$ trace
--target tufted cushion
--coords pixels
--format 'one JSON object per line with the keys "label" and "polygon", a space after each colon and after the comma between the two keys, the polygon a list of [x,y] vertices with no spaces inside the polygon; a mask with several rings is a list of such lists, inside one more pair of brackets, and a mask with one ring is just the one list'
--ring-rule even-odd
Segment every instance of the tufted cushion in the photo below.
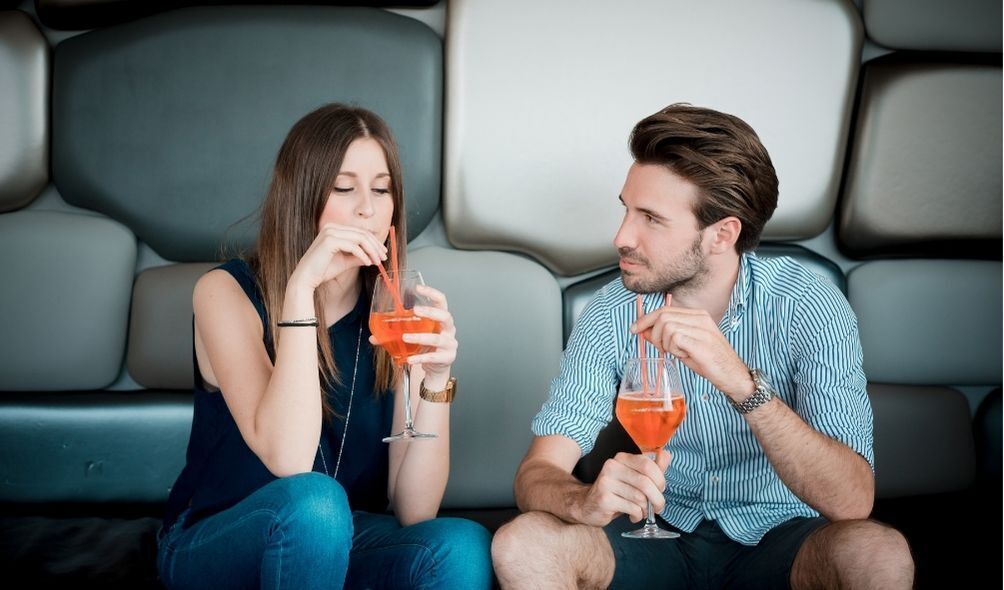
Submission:
{"label": "tufted cushion", "polygon": [[[109,26],[158,12],[186,6],[204,4],[278,4],[273,0],[35,0],[36,9],[40,19],[46,26],[58,29],[72,29],[79,30]],[[435,5],[436,0],[315,0],[311,2],[305,1],[299,2],[303,4],[367,6],[412,6],[419,7]]]}
{"label": "tufted cushion", "polygon": [[60,212],[21,211],[0,216],[0,325],[4,328],[0,342],[0,390],[14,391],[71,390],[97,389],[109,385],[119,374],[125,350],[128,309],[136,255],[135,238],[125,227],[111,220],[94,216]]}
{"label": "tufted cushion", "polygon": [[866,255],[903,251],[915,254],[922,251],[945,257],[946,246],[967,255],[999,256],[1002,231],[1002,140],[1002,78],[999,54],[994,65],[923,61],[919,58],[888,57],[870,62],[865,68],[855,142],[849,160],[847,186],[839,219],[839,239],[842,247],[853,254]]}
{"label": "tufted cushion", "polygon": [[863,18],[869,37],[877,43],[890,48],[920,50],[1001,52],[1002,41],[1000,24],[1002,20],[1002,3],[998,0],[862,0]]}
{"label": "tufted cushion", "polygon": [[173,264],[172,265],[148,269],[138,275],[135,282],[130,319],[130,336],[127,355],[127,365],[130,375],[142,386],[153,389],[181,389],[190,390],[193,386],[193,370],[192,297],[194,286],[198,279],[215,265],[208,263]]}
{"label": "tufted cushion", "polygon": [[561,294],[553,276],[537,264],[522,257],[500,252],[461,252],[429,246],[409,253],[409,266],[421,271],[427,283],[445,292],[457,325],[459,349],[453,372],[459,382],[459,394],[451,413],[451,473],[443,504],[443,508],[485,508],[514,506],[512,483],[517,468],[531,441],[530,422],[546,398],[550,381],[557,372],[561,351]]}
{"label": "tufted cushion", "polygon": [[[331,101],[349,102],[373,109],[387,120],[400,142],[409,207],[409,230],[416,236],[436,213],[440,189],[441,79],[441,40],[426,26],[409,18],[374,9],[289,6],[285,7],[205,7],[178,10],[66,39],[55,49],[53,101],[53,176],[61,195],[71,204],[103,212],[127,225],[162,257],[177,261],[213,260],[229,226],[254,211],[263,198],[278,148],[292,124],[309,111]],[[254,220],[237,227],[229,236],[246,247],[256,230]]]}
{"label": "tufted cushion", "polygon": [[17,11],[0,11],[0,131],[0,212],[16,209],[30,202],[44,187],[48,179],[48,125],[49,57],[48,46],[43,36],[25,14]]}
{"label": "tufted cushion", "polygon": [[870,384],[868,388],[874,415],[874,439],[876,482],[876,496],[882,498],[942,493],[963,490],[972,482],[974,474],[974,448],[968,403],[962,394],[954,389],[934,387],[910,387]]}
{"label": "tufted cushion", "polygon": [[859,319],[865,371],[871,382],[927,385],[931,384],[958,385],[995,385],[1000,383],[1002,367],[1001,263],[969,260],[888,260],[869,262],[855,268],[848,274],[848,298]]}
{"label": "tufted cushion", "polygon": [[852,5],[843,1],[766,0],[758,2],[659,0],[597,4],[586,10],[575,0],[483,2],[451,1],[447,31],[448,69],[444,211],[449,240],[458,247],[516,250],[529,254],[560,274],[572,275],[610,265],[617,259],[609,243],[623,214],[617,198],[631,160],[626,141],[635,122],[670,103],[685,101],[741,116],[759,133],[780,175],[780,206],[765,235],[774,240],[807,238],[823,232],[832,217],[840,176],[862,40],[860,23]]}

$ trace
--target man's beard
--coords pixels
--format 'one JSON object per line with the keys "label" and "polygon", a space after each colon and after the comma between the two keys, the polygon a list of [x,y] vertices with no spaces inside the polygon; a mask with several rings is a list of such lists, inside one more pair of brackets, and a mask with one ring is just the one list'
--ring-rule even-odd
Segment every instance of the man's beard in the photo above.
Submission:
{"label": "man's beard", "polygon": [[[674,293],[683,290],[695,290],[705,283],[708,273],[706,258],[701,247],[701,235],[698,235],[690,247],[679,260],[670,263],[666,268],[655,271],[655,275],[650,277],[643,277],[636,273],[630,274],[622,269],[621,273],[623,282],[626,288],[637,293]],[[650,262],[634,254],[632,249],[620,248],[619,255],[631,262],[640,263],[651,270]]]}

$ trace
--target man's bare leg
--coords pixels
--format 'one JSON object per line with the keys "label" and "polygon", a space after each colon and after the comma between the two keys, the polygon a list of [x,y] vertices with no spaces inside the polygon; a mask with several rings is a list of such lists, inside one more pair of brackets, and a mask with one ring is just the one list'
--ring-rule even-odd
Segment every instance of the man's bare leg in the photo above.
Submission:
{"label": "man's bare leg", "polygon": [[799,590],[826,588],[883,589],[908,589],[913,587],[914,565],[908,543],[901,533],[884,524],[869,520],[850,520],[830,523],[814,531],[806,540],[796,556],[790,577],[792,589]]}
{"label": "man's bare leg", "polygon": [[495,571],[503,589],[543,588],[556,589],[607,588],[612,580],[615,564],[613,551],[602,528],[569,524],[549,514],[541,512],[529,512],[519,516],[499,529],[493,538],[492,555]]}

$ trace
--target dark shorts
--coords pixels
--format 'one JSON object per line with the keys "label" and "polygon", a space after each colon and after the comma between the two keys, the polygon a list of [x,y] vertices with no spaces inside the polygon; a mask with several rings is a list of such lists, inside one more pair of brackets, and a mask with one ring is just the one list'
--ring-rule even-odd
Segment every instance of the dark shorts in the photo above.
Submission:
{"label": "dark shorts", "polygon": [[[795,518],[774,528],[755,546],[746,546],[729,539],[714,521],[703,521],[692,534],[680,531],[681,537],[669,540],[628,539],[621,536],[621,532],[638,528],[644,523],[632,523],[625,517],[620,517],[604,528],[613,549],[616,563],[614,576],[610,588],[642,588],[653,590],[658,588],[717,589],[721,588],[788,589],[790,571],[798,551],[808,535],[828,522],[823,518]],[[662,519],[657,517],[660,527],[676,530]]]}

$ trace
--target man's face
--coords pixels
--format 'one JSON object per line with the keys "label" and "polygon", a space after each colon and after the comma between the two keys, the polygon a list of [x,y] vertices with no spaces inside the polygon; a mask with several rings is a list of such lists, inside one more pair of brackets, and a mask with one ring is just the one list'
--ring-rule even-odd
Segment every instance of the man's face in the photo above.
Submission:
{"label": "man's face", "polygon": [[621,200],[625,207],[625,216],[613,242],[620,255],[620,266],[623,282],[628,289],[639,293],[672,292],[682,289],[689,290],[699,288],[707,277],[706,253],[703,242],[704,232],[698,229],[698,221],[691,208],[700,195],[697,186],[663,166],[635,164],[630,167],[621,195]]}

